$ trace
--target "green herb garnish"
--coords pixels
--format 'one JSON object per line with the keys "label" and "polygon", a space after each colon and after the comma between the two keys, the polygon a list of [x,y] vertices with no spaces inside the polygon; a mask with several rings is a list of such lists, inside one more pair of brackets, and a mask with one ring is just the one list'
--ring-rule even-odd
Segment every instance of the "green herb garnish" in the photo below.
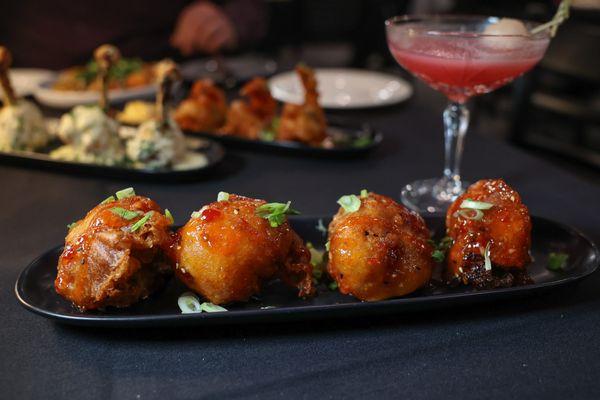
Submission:
{"label": "green herb garnish", "polygon": [[362,189],[360,193],[360,197],[363,198],[367,198],[368,196],[368,190],[366,189]]}
{"label": "green herb garnish", "polygon": [[190,292],[186,292],[179,296],[178,301],[178,305],[180,309],[183,314],[194,313],[198,313],[202,312],[201,306],[198,299],[194,293]]}
{"label": "green herb garnish", "polygon": [[372,144],[373,140],[371,137],[367,136],[361,136],[352,142],[352,147],[359,148],[363,148],[368,146]]}
{"label": "green herb garnish", "polygon": [[569,260],[569,255],[565,253],[559,253],[551,252],[548,257],[548,261],[547,268],[552,271],[563,271],[567,264],[568,258]]}
{"label": "green herb garnish", "polygon": [[220,202],[228,201],[229,199],[229,193],[221,191],[222,192],[219,192],[217,197],[217,201]]}
{"label": "green herb garnish", "polygon": [[139,220],[131,226],[130,231],[133,232],[134,232],[140,228],[150,219],[154,212],[155,211],[149,211]]}
{"label": "green herb garnish", "polygon": [[130,220],[135,218],[139,216],[140,212],[135,211],[131,211],[120,207],[114,207],[110,209],[111,212],[127,220]]}
{"label": "green herb garnish", "polygon": [[557,11],[554,16],[552,20],[548,22],[538,26],[532,29],[530,33],[534,35],[543,31],[550,28],[550,36],[553,37],[555,36],[559,26],[567,19],[568,19],[570,14],[570,10],[571,0],[562,0],[558,7]]}
{"label": "green herb garnish", "polygon": [[325,244],[325,249],[328,251],[330,251],[330,241],[327,241]]}
{"label": "green herb garnish", "polygon": [[73,222],[67,225],[67,229],[70,231],[77,223],[78,222]]}
{"label": "green herb garnish", "polygon": [[218,305],[216,305],[210,302],[203,302],[200,306],[201,311],[210,313],[213,312],[219,312],[228,311],[227,309]]}
{"label": "green herb garnish", "polygon": [[350,213],[358,211],[361,205],[361,202],[358,196],[351,194],[353,195],[345,195],[339,198],[337,202],[346,212]]}
{"label": "green herb garnish", "polygon": [[280,118],[278,117],[274,117],[269,126],[259,132],[259,139],[264,141],[268,141],[271,142],[275,140],[277,136],[277,132],[279,127],[280,122]]}
{"label": "green herb garnish", "polygon": [[336,281],[332,281],[334,282],[329,283],[328,287],[329,289],[330,290],[334,291],[338,289],[338,283]]}
{"label": "green herb garnish", "polygon": [[195,218],[200,218],[202,215],[201,211],[195,211],[191,213],[191,218],[197,219]]}
{"label": "green herb garnish", "polygon": [[463,200],[460,206],[461,209],[466,209],[483,210],[487,210],[493,207],[493,204],[487,202],[477,201],[470,199],[467,199]]}
{"label": "green herb garnish", "polygon": [[174,218],[171,212],[167,209],[165,209],[165,216],[170,222],[172,225],[174,222]]}
{"label": "green herb garnish", "polygon": [[114,196],[110,196],[104,200],[100,203],[101,205],[105,204],[116,201]]}
{"label": "green herb garnish", "polygon": [[491,271],[492,267],[490,256],[490,252],[491,242],[488,242],[483,252],[484,258],[484,266],[486,271]]}
{"label": "green herb garnish", "polygon": [[286,215],[296,215],[300,214],[300,212],[291,208],[291,202],[289,201],[286,203],[269,203],[259,206],[256,210],[256,214],[260,217],[268,220],[272,228],[273,227],[277,227],[283,224],[286,220]]}
{"label": "green herb garnish", "polygon": [[129,188],[126,188],[116,192],[116,198],[120,200],[126,198],[131,197],[137,195],[132,187],[127,187]]}
{"label": "green herb garnish", "polygon": [[433,245],[434,249],[431,254],[433,260],[440,263],[444,261],[445,257],[447,251],[453,243],[453,239],[447,236],[446,236],[441,239],[439,243],[437,243],[433,240],[429,240],[429,243]]}

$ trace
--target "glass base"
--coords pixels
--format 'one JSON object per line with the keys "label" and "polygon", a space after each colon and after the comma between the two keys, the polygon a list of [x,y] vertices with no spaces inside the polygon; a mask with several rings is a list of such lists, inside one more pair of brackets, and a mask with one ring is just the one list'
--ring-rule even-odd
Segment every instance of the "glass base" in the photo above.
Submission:
{"label": "glass base", "polygon": [[464,192],[464,188],[469,185],[459,180],[433,178],[431,179],[421,180],[410,183],[403,188],[401,194],[401,200],[404,205],[413,210],[419,213],[428,214],[440,214],[445,213],[450,204],[461,194]]}

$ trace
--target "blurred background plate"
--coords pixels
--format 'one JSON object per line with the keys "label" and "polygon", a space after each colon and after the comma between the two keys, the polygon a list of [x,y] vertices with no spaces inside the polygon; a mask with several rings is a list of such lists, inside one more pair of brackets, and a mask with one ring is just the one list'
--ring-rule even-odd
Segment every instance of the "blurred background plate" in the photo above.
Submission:
{"label": "blurred background plate", "polygon": [[[53,80],[48,80],[41,83],[34,93],[36,100],[40,103],[48,107],[63,109],[68,109],[77,105],[81,105],[97,103],[99,98],[99,92],[91,91],[78,91],[56,90],[52,88]],[[110,90],[109,95],[111,104],[118,104],[137,99],[152,99],[156,92],[156,86],[153,84],[127,89],[116,89]]]}
{"label": "blurred background plate", "polygon": [[[396,76],[378,72],[356,69],[328,69],[315,69],[320,97],[319,101],[322,107],[332,109],[344,109],[367,108],[385,106],[400,103],[411,97],[413,89],[410,83]],[[273,97],[280,101],[299,104],[303,102],[304,96],[304,90],[295,71],[290,71],[275,76],[268,81]]]}
{"label": "blurred background plate", "polygon": [[[27,96],[33,94],[40,86],[44,82],[55,78],[56,73],[50,70],[45,69],[27,68],[12,68],[9,73],[12,84],[17,96]],[[3,91],[0,87],[0,94],[3,95]]]}
{"label": "blurred background plate", "polygon": [[258,55],[253,54],[249,54],[244,56],[221,58],[217,57],[201,59],[186,62],[181,64],[181,71],[183,78],[187,81],[193,81],[204,78],[209,78],[218,83],[221,83],[228,78],[232,78],[238,81],[247,81],[254,77],[266,77],[270,76],[276,72],[278,65],[273,59]]}

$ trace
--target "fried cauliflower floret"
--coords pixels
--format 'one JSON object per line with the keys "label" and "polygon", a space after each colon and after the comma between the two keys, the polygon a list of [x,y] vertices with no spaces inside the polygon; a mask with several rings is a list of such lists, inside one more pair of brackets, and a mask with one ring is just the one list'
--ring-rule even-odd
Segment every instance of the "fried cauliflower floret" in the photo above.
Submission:
{"label": "fried cauliflower floret", "polygon": [[18,100],[16,104],[12,105],[6,105],[0,109],[0,151],[9,151],[18,150],[33,151],[47,144],[49,137],[47,132],[42,114],[35,104],[25,100]]}
{"label": "fried cauliflower floret", "polygon": [[[457,278],[466,284],[470,283],[480,287],[494,286],[491,269],[486,270],[485,265],[486,246],[492,266],[505,270],[524,270],[531,260],[529,253],[531,245],[531,219],[527,208],[521,201],[519,194],[501,179],[479,180],[469,187],[466,192],[457,198],[447,211],[446,219],[447,233],[453,240],[448,256],[448,274],[450,279]],[[466,200],[478,202],[474,204],[474,208],[488,208],[477,210],[466,206],[471,205]],[[506,282],[500,285],[507,286]]]}
{"label": "fried cauliflower floret", "polygon": [[169,228],[171,221],[163,215],[160,208],[154,201],[142,196],[132,196],[119,200],[108,201],[93,208],[85,217],[72,226],[65,240],[65,246],[58,263],[58,272],[55,282],[55,288],[58,294],[71,301],[74,305],[83,310],[103,308],[108,306],[125,307],[144,299],[163,286],[167,279],[172,273],[173,263],[169,255],[170,249],[174,242],[174,237]]}
{"label": "fried cauliflower floret", "polygon": [[77,161],[113,165],[122,163],[125,158],[125,146],[118,134],[119,126],[118,122],[110,117],[99,106],[77,106],[61,117],[57,133],[58,138],[66,144],[51,153],[51,157],[68,161]]}
{"label": "fried cauliflower floret", "polygon": [[280,226],[273,227],[267,219],[257,215],[257,208],[267,203],[263,201],[230,194],[228,200],[215,202],[205,206],[199,211],[195,212],[187,223],[179,232],[180,239],[176,251],[176,274],[189,288],[200,294],[214,304],[224,304],[239,301],[247,301],[251,296],[260,293],[262,282],[278,276],[286,283],[297,288],[300,296],[310,296],[314,291],[311,274],[310,253],[302,241],[292,229],[286,219]]}
{"label": "fried cauliflower floret", "polygon": [[135,167],[153,169],[171,166],[184,157],[186,152],[186,148],[185,137],[177,125],[173,120],[168,119],[163,126],[158,120],[149,120],[140,125],[133,137],[129,138],[126,143],[126,152],[129,159],[133,162]]}
{"label": "fried cauliflower floret", "polygon": [[429,241],[430,235],[423,218],[387,197],[373,193],[364,193],[359,197],[354,195],[354,202],[360,201],[360,208],[355,211],[347,211],[343,206],[334,217],[329,227],[329,259],[328,272],[338,284],[340,292],[353,295],[361,300],[376,301],[406,295],[426,285],[431,277],[433,266],[431,255],[433,249]]}

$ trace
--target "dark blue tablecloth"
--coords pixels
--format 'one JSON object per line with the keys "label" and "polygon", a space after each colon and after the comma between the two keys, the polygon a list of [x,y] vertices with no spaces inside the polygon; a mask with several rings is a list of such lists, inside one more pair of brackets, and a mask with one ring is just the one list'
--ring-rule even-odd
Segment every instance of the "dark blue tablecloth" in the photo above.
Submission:
{"label": "dark blue tablecloth", "polygon": [[[38,254],[64,240],[65,225],[83,214],[102,198],[132,183],[1,166],[0,171],[1,193],[0,288],[1,342],[0,397],[8,399],[45,398],[95,399],[116,398],[142,399],[201,398],[406,398],[410,399],[443,398],[471,399],[490,398],[600,399],[600,273],[595,274],[577,286],[538,297],[506,302],[404,315],[285,324],[173,329],[147,329],[111,330],[63,326],[23,310],[12,292],[18,273]],[[215,179],[183,184],[135,183],[136,190],[172,210],[178,223],[183,223],[191,211],[212,200],[220,190],[281,201],[290,199],[305,214],[330,214],[336,209],[336,200],[341,194],[356,193],[363,188],[397,197],[402,185],[413,179],[440,175],[442,165],[441,96],[419,86],[417,97],[404,106],[344,114],[356,122],[367,121],[385,133],[384,145],[365,159],[349,160],[306,159],[252,152],[231,152]],[[600,186],[584,181],[522,151],[470,131],[463,164],[466,178],[503,177],[520,192],[531,212],[575,226],[600,243]]]}

